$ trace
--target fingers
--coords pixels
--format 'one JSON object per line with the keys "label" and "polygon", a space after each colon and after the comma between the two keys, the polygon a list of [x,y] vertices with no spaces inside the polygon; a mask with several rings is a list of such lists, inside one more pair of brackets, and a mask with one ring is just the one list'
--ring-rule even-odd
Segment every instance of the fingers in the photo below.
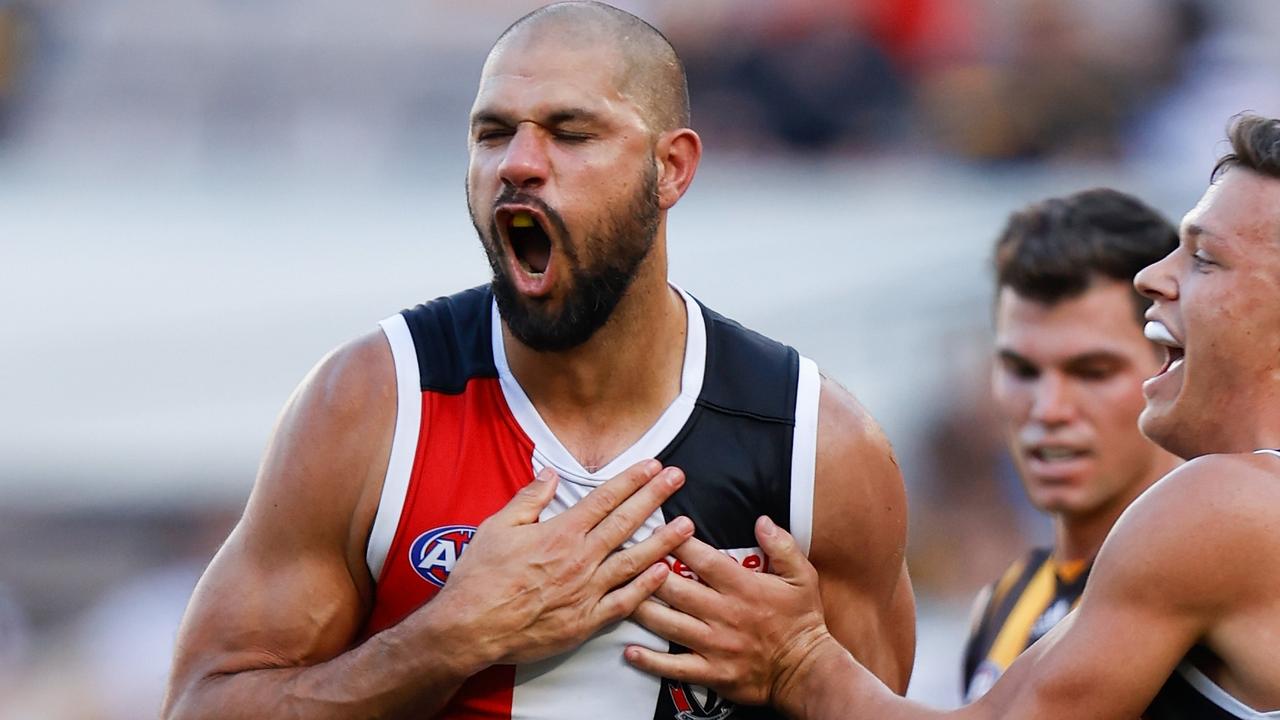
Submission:
{"label": "fingers", "polygon": [[675,609],[702,619],[709,619],[717,617],[722,609],[725,596],[695,580],[672,572],[654,593],[655,597]]}
{"label": "fingers", "polygon": [[[701,647],[706,644],[705,639],[710,630],[706,623],[685,613],[652,600],[646,600],[639,605],[631,615],[632,619],[661,637],[687,647]],[[668,579],[675,576],[669,575]]]}
{"label": "fingers", "polygon": [[613,588],[625,582],[649,566],[662,560],[681,544],[692,536],[694,527],[690,519],[682,516],[661,527],[645,540],[629,548],[613,553],[602,563],[595,576],[602,588]]}
{"label": "fingers", "polygon": [[683,562],[707,584],[715,588],[727,587],[737,579],[740,573],[749,573],[726,555],[696,538],[691,538],[671,553]]}
{"label": "fingers", "polygon": [[596,628],[619,621],[627,617],[662,584],[669,571],[664,563],[655,563],[630,582],[604,595],[591,611],[591,625]]}
{"label": "fingers", "polygon": [[702,656],[692,653],[672,654],[654,651],[650,649],[633,645],[625,649],[624,656],[629,663],[639,669],[654,676],[669,678],[695,684],[709,686],[714,684],[715,676],[711,664]]}
{"label": "fingers", "polygon": [[614,550],[634,534],[684,482],[685,476],[679,469],[669,467],[664,469],[651,481],[641,487],[603,518],[587,535],[587,547],[599,557]]}
{"label": "fingers", "polygon": [[761,516],[756,522],[755,533],[761,548],[769,558],[771,572],[793,584],[802,584],[811,579],[816,572],[791,534],[779,527],[767,516]]}
{"label": "fingers", "polygon": [[651,480],[663,469],[657,460],[649,459],[637,463],[595,489],[573,507],[561,514],[557,520],[566,524],[571,524],[584,533],[590,531],[606,517]]}
{"label": "fingers", "polygon": [[550,468],[545,468],[535,476],[534,480],[515,494],[501,510],[492,517],[507,525],[522,525],[536,522],[542,512],[550,503],[554,497],[559,478],[556,472]]}

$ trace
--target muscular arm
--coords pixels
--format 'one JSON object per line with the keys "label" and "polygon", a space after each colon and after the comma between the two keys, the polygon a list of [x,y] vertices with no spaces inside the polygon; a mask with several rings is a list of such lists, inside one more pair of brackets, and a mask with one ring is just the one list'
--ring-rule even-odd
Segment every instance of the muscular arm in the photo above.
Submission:
{"label": "muscular arm", "polygon": [[[1258,597],[1256,573],[1241,559],[1253,548],[1266,547],[1268,518],[1234,486],[1249,469],[1237,461],[1219,456],[1189,462],[1142,497],[1123,515],[1102,548],[1079,608],[1016,661],[982,700],[950,714],[900,702],[830,643],[809,662],[809,672],[798,672],[797,692],[786,694],[793,713],[802,718],[961,718],[977,720],[1013,718],[1131,718],[1140,715],[1190,647],[1204,642],[1221,655],[1231,654],[1214,643],[1214,632]],[[822,695],[822,702],[805,704],[800,698],[814,698]]]}
{"label": "muscular arm", "polygon": [[657,562],[693,532],[687,518],[678,518],[631,548],[616,550],[684,480],[682,474],[652,461],[637,463],[552,520],[537,522],[555,493],[556,475],[547,471],[480,526],[441,593],[397,624],[352,647],[372,603],[373,585],[363,558],[385,471],[396,410],[395,374],[389,349],[379,332],[342,349],[321,363],[290,400],[272,440],[245,514],[197,587],[181,629],[163,717],[173,719],[429,717],[442,708],[465,679],[492,664],[522,662],[548,657],[577,645],[602,626],[625,617],[662,582],[667,567]]}
{"label": "muscular arm", "polygon": [[[271,441],[243,517],[200,581],[181,628],[165,713],[166,718],[217,718],[390,716],[397,707],[450,696],[478,661],[453,656],[445,627],[434,627],[437,613],[423,612],[356,648],[349,649],[371,605],[372,585],[362,554],[385,471],[396,410],[395,374],[389,349],[380,333],[372,333],[323,360],[291,397]],[[411,635],[439,638],[439,642],[406,644],[398,640]]]}
{"label": "muscular arm", "polygon": [[830,633],[866,667],[897,693],[905,692],[914,659],[915,633],[914,601],[905,563],[906,523],[906,501],[902,477],[887,439],[875,421],[847,390],[824,376],[820,396],[813,535],[809,556],[819,574],[822,605]]}
{"label": "muscular arm", "polygon": [[635,647],[627,649],[627,659],[647,671],[712,687],[734,700],[768,700],[793,717],[826,720],[857,718],[996,720],[1097,718],[1118,720],[1139,716],[1182,657],[1197,643],[1204,643],[1229,665],[1257,641],[1225,631],[1246,613],[1274,600],[1274,587],[1242,558],[1268,553],[1278,545],[1269,508],[1275,482],[1250,465],[1261,461],[1211,455],[1184,465],[1137,500],[1116,525],[1097,558],[1087,590],[1078,609],[1019,658],[979,702],[952,712],[935,711],[897,697],[832,638],[823,623],[817,576],[790,536],[762,519],[756,533],[777,575],[750,574],[693,539],[675,553],[711,587],[668,581],[660,595],[672,607],[649,609],[646,625],[693,650],[688,655],[666,655]]}

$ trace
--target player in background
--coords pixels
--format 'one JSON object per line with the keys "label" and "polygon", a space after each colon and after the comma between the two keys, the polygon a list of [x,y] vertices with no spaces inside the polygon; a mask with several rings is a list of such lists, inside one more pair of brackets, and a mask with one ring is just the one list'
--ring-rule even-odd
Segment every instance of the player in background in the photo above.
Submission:
{"label": "player in background", "polygon": [[1177,246],[1177,230],[1138,199],[1112,189],[1096,189],[1037,202],[1011,215],[995,246],[995,361],[991,386],[1010,452],[1031,504],[1053,520],[1053,546],[1032,549],[978,596],[964,656],[963,687],[967,702],[982,695],[1019,654],[1050,630],[1079,602],[1095,555],[1120,514],[1141,493],[1176,466],[1179,460],[1140,434],[1137,418],[1144,406],[1141,382],[1159,371],[1165,350],[1143,336],[1144,313],[1152,303],[1133,289],[1134,274],[1170,253]]}

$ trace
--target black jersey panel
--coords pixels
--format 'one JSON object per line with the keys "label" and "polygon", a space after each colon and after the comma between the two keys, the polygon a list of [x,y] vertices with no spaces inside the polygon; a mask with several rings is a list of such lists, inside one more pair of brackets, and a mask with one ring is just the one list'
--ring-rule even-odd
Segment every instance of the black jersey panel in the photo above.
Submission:
{"label": "black jersey panel", "polygon": [[707,330],[707,366],[700,402],[726,412],[785,423],[794,422],[799,354],[793,349],[748,329],[704,307],[703,311]]}
{"label": "black jersey panel", "polygon": [[1179,673],[1175,671],[1158,693],[1142,717],[1145,720],[1237,720],[1237,716],[1229,712],[1204,696]]}
{"label": "black jersey panel", "polygon": [[474,377],[498,377],[493,360],[491,329],[491,291],[488,286],[481,286],[423,304],[402,312],[413,338],[417,355],[422,390],[450,394],[460,394],[465,388],[468,380]]}
{"label": "black jersey panel", "polygon": [[683,488],[663,505],[662,512],[668,519],[684,514],[694,521],[698,538],[718,548],[755,548],[754,524],[757,517],[765,513],[784,529],[790,529],[790,498],[792,426],[735,415],[700,406],[695,409],[684,431],[658,459],[665,464],[683,469],[687,479]]}

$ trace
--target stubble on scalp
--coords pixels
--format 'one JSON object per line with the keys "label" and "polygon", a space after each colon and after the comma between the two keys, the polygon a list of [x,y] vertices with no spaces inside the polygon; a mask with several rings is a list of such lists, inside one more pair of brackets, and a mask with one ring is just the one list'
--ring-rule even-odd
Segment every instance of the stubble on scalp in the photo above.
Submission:
{"label": "stubble on scalp", "polygon": [[613,62],[616,66],[616,87],[619,93],[630,100],[639,111],[653,136],[690,125],[690,103],[684,66],[667,38],[654,27],[636,16],[603,3],[586,0],[572,0],[540,8],[519,19],[500,35],[489,53],[490,59],[520,43],[549,43],[569,51],[599,54],[602,62]]}

